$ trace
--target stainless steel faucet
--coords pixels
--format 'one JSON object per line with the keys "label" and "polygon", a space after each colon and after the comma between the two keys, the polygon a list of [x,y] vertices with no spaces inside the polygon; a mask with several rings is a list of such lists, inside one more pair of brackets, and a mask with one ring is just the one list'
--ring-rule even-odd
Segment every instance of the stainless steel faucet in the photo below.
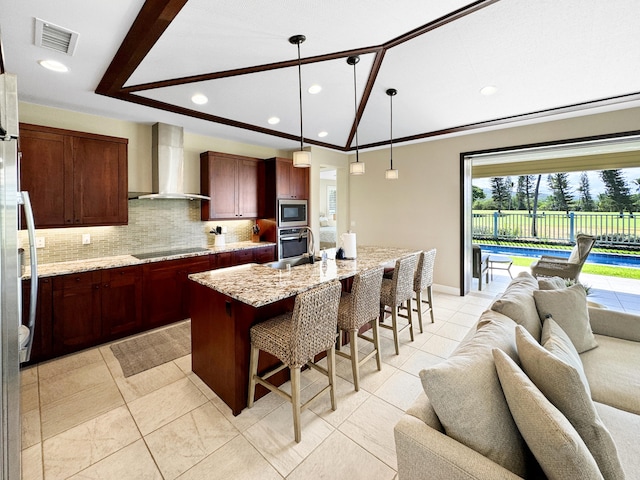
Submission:
{"label": "stainless steel faucet", "polygon": [[307,253],[309,256],[309,263],[314,263],[315,257],[315,242],[313,232],[311,228],[307,226],[300,227],[299,240],[302,240],[304,232],[308,230],[310,240],[307,244]]}

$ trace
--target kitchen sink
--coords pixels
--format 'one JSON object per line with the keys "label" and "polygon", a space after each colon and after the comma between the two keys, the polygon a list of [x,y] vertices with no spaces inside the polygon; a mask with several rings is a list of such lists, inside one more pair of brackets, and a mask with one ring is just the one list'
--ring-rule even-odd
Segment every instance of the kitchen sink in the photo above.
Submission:
{"label": "kitchen sink", "polygon": [[[291,266],[291,268],[298,266],[303,265],[310,263],[311,257],[307,256],[302,256],[304,257],[299,257],[266,263],[264,265],[275,269],[284,270],[287,268],[287,265]],[[314,261],[319,261],[322,259],[319,257],[314,257]]]}

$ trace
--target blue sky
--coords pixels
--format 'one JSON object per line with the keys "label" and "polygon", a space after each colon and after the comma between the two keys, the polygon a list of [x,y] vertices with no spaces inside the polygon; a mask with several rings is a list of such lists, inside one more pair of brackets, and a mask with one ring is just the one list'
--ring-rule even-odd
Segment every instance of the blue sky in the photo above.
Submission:
{"label": "blue sky", "polygon": [[[599,171],[587,171],[592,196],[595,197],[599,194],[604,192],[604,185],[601,180],[599,175]],[[640,177],[640,168],[628,168],[622,170],[632,193],[638,193],[636,188],[632,181]],[[569,179],[572,189],[574,194],[579,184],[579,178],[582,172],[569,172]],[[473,185],[485,189],[490,189],[490,178],[473,179]],[[549,194],[551,193],[546,180],[547,175],[544,174],[540,186],[541,193]],[[513,176],[513,181],[517,182],[517,176]]]}

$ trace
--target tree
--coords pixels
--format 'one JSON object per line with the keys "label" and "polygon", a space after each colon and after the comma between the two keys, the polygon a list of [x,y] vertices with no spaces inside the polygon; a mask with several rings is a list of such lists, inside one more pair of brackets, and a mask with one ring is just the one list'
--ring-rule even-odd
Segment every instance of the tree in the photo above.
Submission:
{"label": "tree", "polygon": [[536,179],[536,175],[525,175],[518,177],[517,189],[516,198],[517,198],[518,210],[527,210],[530,214],[532,209],[531,202],[533,197],[534,191],[534,187],[533,185]]}
{"label": "tree", "polygon": [[472,201],[474,202],[477,200],[481,200],[486,198],[486,196],[483,190],[479,187],[474,185],[473,187],[472,185]]}
{"label": "tree", "polygon": [[503,177],[492,177],[490,180],[492,192],[492,197],[496,206],[499,211],[506,207],[508,207],[509,203],[510,193],[509,187]]}
{"label": "tree", "polygon": [[534,195],[533,206],[533,210],[531,228],[531,233],[533,237],[537,237],[537,211],[538,203],[539,189],[541,181],[542,176],[540,173],[537,177]]}
{"label": "tree", "polygon": [[568,211],[572,208],[573,200],[573,196],[570,190],[568,175],[567,173],[555,173],[547,176],[547,178],[550,189],[552,190],[554,210],[570,212]]}
{"label": "tree", "polygon": [[591,195],[589,181],[587,173],[583,172],[580,176],[579,185],[577,189],[579,193],[579,205],[581,211],[595,211],[595,204]]}
{"label": "tree", "polygon": [[610,201],[613,207],[622,214],[626,208],[631,213],[633,210],[633,204],[630,193],[630,189],[620,169],[612,169],[600,171],[600,175],[602,180],[605,185],[605,195]]}

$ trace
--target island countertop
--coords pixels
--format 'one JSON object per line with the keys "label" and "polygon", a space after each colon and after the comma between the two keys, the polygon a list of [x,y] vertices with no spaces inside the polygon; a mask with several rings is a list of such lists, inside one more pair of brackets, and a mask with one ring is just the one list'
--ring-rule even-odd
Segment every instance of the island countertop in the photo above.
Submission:
{"label": "island countertop", "polygon": [[330,259],[325,262],[318,260],[314,263],[296,266],[289,271],[274,269],[267,265],[249,264],[188,275],[191,280],[253,307],[260,307],[299,294],[320,284],[336,279],[341,280],[355,275],[359,272],[381,265],[388,264],[403,256],[414,253],[419,253],[419,250],[369,246],[358,246],[358,257],[354,260],[336,260]]}

